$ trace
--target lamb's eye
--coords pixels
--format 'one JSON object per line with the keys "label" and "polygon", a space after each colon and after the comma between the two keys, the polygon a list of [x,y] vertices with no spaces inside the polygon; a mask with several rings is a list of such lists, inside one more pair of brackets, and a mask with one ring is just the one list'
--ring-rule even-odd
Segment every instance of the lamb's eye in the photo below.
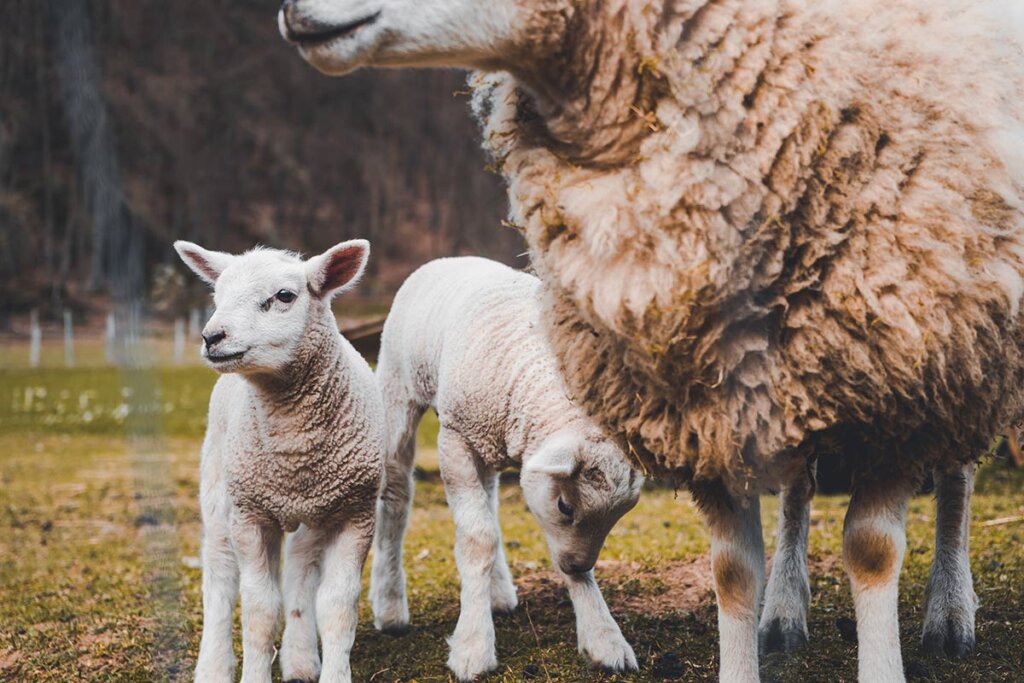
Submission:
{"label": "lamb's eye", "polygon": [[566,517],[570,520],[573,518],[574,512],[573,508],[569,505],[560,497],[559,497],[557,501],[557,506],[559,511]]}
{"label": "lamb's eye", "polygon": [[296,298],[296,294],[290,291],[286,290],[280,290],[275,296],[280,302],[287,304],[293,302]]}

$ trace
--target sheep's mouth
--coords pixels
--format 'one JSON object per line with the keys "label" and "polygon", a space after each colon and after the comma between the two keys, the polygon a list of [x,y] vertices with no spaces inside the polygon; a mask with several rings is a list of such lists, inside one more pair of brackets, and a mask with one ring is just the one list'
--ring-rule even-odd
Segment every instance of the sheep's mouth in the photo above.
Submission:
{"label": "sheep's mouth", "polygon": [[286,36],[289,41],[304,47],[314,47],[325,44],[336,39],[353,34],[360,29],[375,22],[382,15],[380,10],[363,18],[340,25],[329,27],[317,26],[311,31],[296,31],[286,22]]}
{"label": "sheep's mouth", "polygon": [[218,364],[222,364],[241,359],[246,352],[244,351],[227,354],[208,354],[207,358],[211,363]]}

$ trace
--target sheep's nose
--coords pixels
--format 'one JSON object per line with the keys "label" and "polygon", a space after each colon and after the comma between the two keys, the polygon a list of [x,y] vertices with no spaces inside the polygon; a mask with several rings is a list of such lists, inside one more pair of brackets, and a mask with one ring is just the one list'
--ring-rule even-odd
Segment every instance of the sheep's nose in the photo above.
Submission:
{"label": "sheep's nose", "polygon": [[202,337],[208,350],[228,336],[224,331],[218,331],[208,335],[204,333]]}

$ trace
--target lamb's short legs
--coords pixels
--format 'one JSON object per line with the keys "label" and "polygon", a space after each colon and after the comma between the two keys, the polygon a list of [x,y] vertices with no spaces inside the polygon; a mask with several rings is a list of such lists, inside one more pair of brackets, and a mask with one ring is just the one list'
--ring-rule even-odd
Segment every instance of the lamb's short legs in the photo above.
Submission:
{"label": "lamb's short legs", "polygon": [[320,585],[316,597],[316,616],[323,647],[323,665],[320,680],[335,683],[349,683],[352,679],[350,664],[350,654],[354,642],[358,618],[358,604],[361,588],[361,575],[373,539],[374,525],[372,513],[368,510],[363,521],[350,521],[332,538],[328,535],[325,539]]}
{"label": "lamb's short legs", "polygon": [[562,572],[575,611],[579,651],[590,659],[598,667],[612,671],[637,670],[638,666],[634,652],[610,612],[596,582],[592,569],[586,573],[569,575]]}
{"label": "lamb's short legs", "polygon": [[954,657],[962,657],[971,651],[975,644],[975,614],[977,606],[968,554],[970,503],[973,487],[975,465],[971,464],[950,472],[935,471],[936,495],[936,513],[935,552],[925,595],[925,616],[922,644],[926,652]]}
{"label": "lamb's short legs", "polygon": [[280,566],[280,555],[282,532],[276,528],[261,525],[236,514],[231,525],[231,533],[239,564],[242,611],[242,638],[243,644],[242,683],[271,683],[271,667],[275,652],[274,643],[281,615]]}
{"label": "lamb's short legs", "polygon": [[238,565],[231,541],[227,520],[222,518],[206,518],[203,525],[202,555],[203,624],[201,640],[195,675],[196,683],[233,683],[236,661],[232,643],[232,632],[234,605],[238,595]]}
{"label": "lamb's short legs", "polygon": [[810,501],[814,490],[813,469],[805,476],[793,481],[782,490],[779,497],[778,532],[759,627],[759,644],[762,652],[795,651],[808,642],[807,617],[810,598],[810,586],[807,567],[808,535],[810,516]]}
{"label": "lamb's short legs", "polygon": [[718,608],[718,619],[720,650],[720,680],[726,683],[750,683],[759,680],[757,618],[764,581],[764,548],[758,498],[754,497],[744,501],[727,497],[724,493],[718,491],[716,496],[706,496],[704,508],[711,534],[712,565]]}
{"label": "lamb's short legs", "polygon": [[284,681],[300,681],[312,683],[318,680],[320,672],[320,661],[318,653],[315,600],[320,574],[319,570],[323,550],[321,534],[302,525],[285,539],[284,590],[285,625],[280,654],[282,677]]}
{"label": "lamb's short legs", "polygon": [[369,597],[373,607],[375,628],[397,636],[408,631],[410,618],[406,592],[406,580],[403,564],[403,543],[413,499],[413,470],[415,443],[413,438],[408,438],[398,453],[386,459],[386,484],[377,503],[377,518]]}
{"label": "lamb's short legs", "polygon": [[844,525],[843,536],[843,560],[850,580],[857,620],[858,648],[858,678],[865,683],[900,683],[905,680],[901,654],[898,623],[898,582],[906,546],[905,527],[908,501],[915,488],[911,482],[894,478],[855,484]]}
{"label": "lamb's short legs", "polygon": [[449,505],[454,517],[456,531],[455,558],[461,581],[460,614],[454,633],[449,639],[450,651],[448,666],[459,680],[470,680],[479,674],[497,667],[495,633],[491,609],[491,577],[497,551],[496,523],[484,484],[486,472],[472,451],[457,433],[442,426],[438,439],[441,473]]}
{"label": "lamb's short legs", "polygon": [[486,472],[484,476],[484,485],[488,498],[488,502],[495,525],[496,545],[496,555],[491,574],[491,600],[492,614],[512,614],[518,605],[517,590],[512,578],[508,565],[501,533],[498,509],[498,499],[500,476],[498,472]]}

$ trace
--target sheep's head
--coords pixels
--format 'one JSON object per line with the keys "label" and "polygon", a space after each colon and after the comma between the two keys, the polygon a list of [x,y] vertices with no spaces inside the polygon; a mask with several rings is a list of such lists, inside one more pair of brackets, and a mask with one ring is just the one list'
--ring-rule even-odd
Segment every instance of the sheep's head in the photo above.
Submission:
{"label": "sheep's head", "polygon": [[636,505],[643,479],[629,464],[620,449],[597,433],[585,434],[564,430],[547,439],[524,464],[520,478],[527,504],[545,532],[554,561],[565,574],[579,574],[592,570],[609,532],[621,517]]}
{"label": "sheep's head", "polygon": [[330,75],[340,75],[364,66],[452,66],[470,68],[499,68],[503,56],[517,43],[522,31],[519,16],[527,2],[523,0],[284,0],[277,18],[282,37],[298,48],[301,55],[317,69]]}
{"label": "sheep's head", "polygon": [[312,324],[321,324],[330,313],[330,301],[333,296],[353,287],[364,270],[370,246],[365,240],[353,240],[338,244],[322,254],[305,261],[295,254],[275,249],[257,249],[239,255],[210,251],[190,242],[178,241],[173,244],[183,261],[202,279],[214,287],[215,312],[203,330],[204,345],[201,354],[217,371],[249,374],[278,374],[290,366],[307,340]]}

